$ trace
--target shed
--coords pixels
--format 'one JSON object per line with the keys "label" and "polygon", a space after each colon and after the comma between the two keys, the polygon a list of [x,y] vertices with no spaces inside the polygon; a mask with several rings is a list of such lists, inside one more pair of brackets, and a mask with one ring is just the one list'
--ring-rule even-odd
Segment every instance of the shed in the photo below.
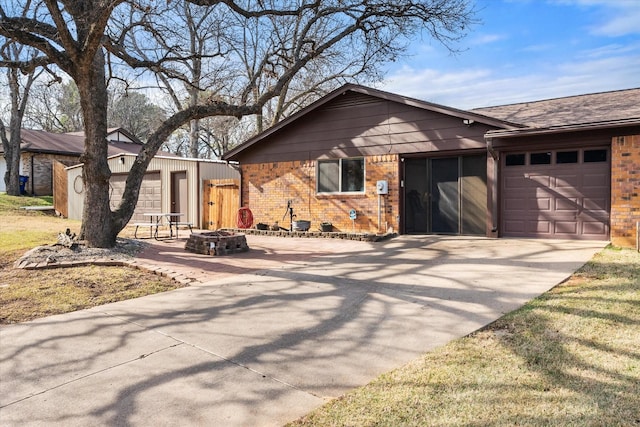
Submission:
{"label": "shed", "polygon": [[[238,186],[237,196],[238,200],[227,200],[226,203],[234,206],[234,214],[239,204],[239,185],[240,175],[236,166],[225,161],[156,156],[151,160],[141,186],[138,202],[130,222],[141,222],[150,220],[143,213],[178,212],[184,214],[181,220],[192,223],[195,227],[208,229],[210,224],[205,224],[206,211],[204,207],[209,203],[205,198],[205,184],[210,181],[227,182],[236,182]],[[84,204],[84,186],[82,178],[82,164],[64,168],[66,175],[66,186],[62,189],[67,191],[67,217],[81,220]],[[122,153],[108,157],[108,163],[112,173],[110,181],[110,196],[114,209],[120,203],[128,173],[137,155],[129,153]],[[223,226],[235,226],[234,222]]]}

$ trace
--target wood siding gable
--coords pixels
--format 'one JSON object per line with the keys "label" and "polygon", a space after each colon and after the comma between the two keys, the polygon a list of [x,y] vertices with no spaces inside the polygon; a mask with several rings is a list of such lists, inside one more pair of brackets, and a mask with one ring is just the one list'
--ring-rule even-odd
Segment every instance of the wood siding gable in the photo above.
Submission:
{"label": "wood siding gable", "polygon": [[243,163],[264,163],[269,162],[393,154],[404,154],[486,148],[483,134],[495,128],[481,123],[475,123],[469,126],[464,124],[462,118],[356,92],[348,91],[268,136],[258,144],[248,147],[237,154],[236,159]]}

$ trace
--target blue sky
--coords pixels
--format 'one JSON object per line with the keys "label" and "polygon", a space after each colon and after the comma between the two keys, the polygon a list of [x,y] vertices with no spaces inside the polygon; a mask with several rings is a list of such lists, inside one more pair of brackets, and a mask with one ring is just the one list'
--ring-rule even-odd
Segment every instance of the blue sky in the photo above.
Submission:
{"label": "blue sky", "polygon": [[429,39],[417,40],[410,46],[410,56],[390,65],[381,89],[420,99],[463,109],[530,101],[589,93],[640,87],[640,0],[476,0],[477,16],[482,22],[471,29],[467,37],[454,45],[460,52],[452,56],[444,47]]}

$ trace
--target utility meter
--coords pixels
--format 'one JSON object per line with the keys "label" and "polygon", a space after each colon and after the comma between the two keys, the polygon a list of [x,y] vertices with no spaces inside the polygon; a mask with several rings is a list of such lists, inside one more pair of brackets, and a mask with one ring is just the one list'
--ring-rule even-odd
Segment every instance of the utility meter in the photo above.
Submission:
{"label": "utility meter", "polygon": [[385,180],[379,180],[381,181],[377,181],[376,188],[377,194],[381,195],[385,195],[388,194],[388,182]]}

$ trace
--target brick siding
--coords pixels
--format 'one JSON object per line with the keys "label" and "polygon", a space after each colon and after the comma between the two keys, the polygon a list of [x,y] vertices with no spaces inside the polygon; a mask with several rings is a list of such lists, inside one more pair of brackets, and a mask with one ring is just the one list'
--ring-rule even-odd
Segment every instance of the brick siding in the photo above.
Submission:
{"label": "brick siding", "polygon": [[29,180],[26,186],[26,192],[36,196],[49,196],[53,194],[53,162],[57,160],[69,165],[76,164],[80,161],[78,156],[72,156],[49,154],[35,154],[26,152],[21,154],[21,175],[29,176]]}
{"label": "brick siding", "polygon": [[[322,222],[332,222],[334,231],[379,233],[386,232],[389,228],[397,233],[399,225],[399,196],[398,155],[365,156],[365,193],[356,195],[338,194],[316,194],[316,161],[296,161],[241,165],[242,173],[242,205],[251,209],[254,219],[254,224],[259,222],[271,225],[277,222],[281,227],[289,228],[290,224],[288,215],[283,219],[286,213],[287,201],[291,200],[296,220],[311,220],[311,230],[318,230]],[[376,184],[378,180],[387,180],[389,185],[389,194],[381,197],[381,223],[378,229],[378,196],[376,192]],[[354,225],[349,217],[350,209],[355,209],[358,214]]]}
{"label": "brick siding", "polygon": [[630,247],[636,245],[636,224],[640,219],[640,135],[615,137],[612,141],[611,178],[611,240],[614,245]]}

